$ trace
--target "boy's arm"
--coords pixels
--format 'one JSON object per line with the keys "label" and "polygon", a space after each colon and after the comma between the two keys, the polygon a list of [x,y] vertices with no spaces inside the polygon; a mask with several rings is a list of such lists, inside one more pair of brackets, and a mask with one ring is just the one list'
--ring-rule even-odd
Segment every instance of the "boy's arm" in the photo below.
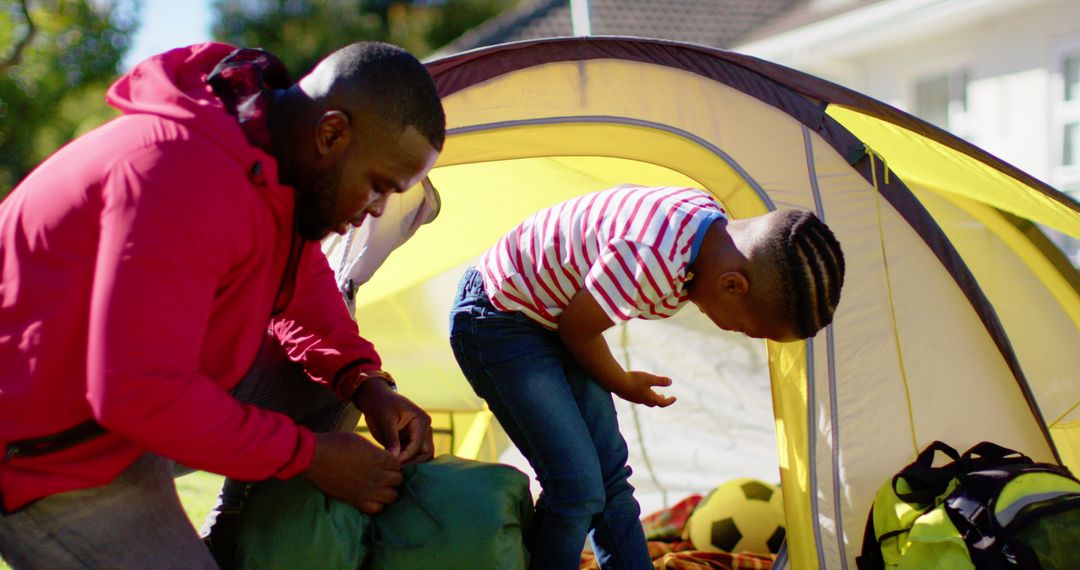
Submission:
{"label": "boy's arm", "polygon": [[559,321],[559,332],[561,339],[578,362],[602,387],[628,401],[653,406],[665,407],[675,402],[675,397],[664,396],[654,391],[653,386],[670,386],[671,379],[639,371],[625,371],[614,358],[602,333],[614,325],[588,290],[582,289],[573,298],[561,315]]}

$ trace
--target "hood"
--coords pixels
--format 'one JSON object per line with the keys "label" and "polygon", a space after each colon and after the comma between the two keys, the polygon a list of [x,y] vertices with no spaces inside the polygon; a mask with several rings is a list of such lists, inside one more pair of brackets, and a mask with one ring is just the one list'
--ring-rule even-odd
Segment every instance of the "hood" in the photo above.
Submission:
{"label": "hood", "polygon": [[108,103],[125,114],[149,114],[162,117],[201,132],[247,166],[259,160],[269,167],[276,172],[276,163],[267,154],[248,143],[234,116],[230,116],[205,80],[219,62],[234,51],[235,47],[220,43],[204,43],[170,50],[142,61],[110,87],[106,97]]}

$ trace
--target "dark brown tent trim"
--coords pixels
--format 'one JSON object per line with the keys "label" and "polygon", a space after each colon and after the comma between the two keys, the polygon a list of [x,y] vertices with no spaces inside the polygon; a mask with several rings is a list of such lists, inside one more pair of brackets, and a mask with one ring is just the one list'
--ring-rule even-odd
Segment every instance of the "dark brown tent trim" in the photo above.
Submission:
{"label": "dark brown tent trim", "polygon": [[774,82],[794,90],[816,103],[817,113],[809,112],[808,108],[792,115],[812,129],[817,130],[819,122],[815,115],[823,114],[827,104],[837,104],[851,108],[910,130],[956,150],[970,155],[1080,213],[1079,202],[980,148],[924,121],[870,97],[820,78],[750,56],[699,45],[652,39],[623,37],[576,37],[523,41],[473,50],[428,63],[441,95],[445,97],[461,89],[515,70],[552,62],[611,58],[659,64],[692,72],[720,82],[774,104],[790,96],[778,89]]}

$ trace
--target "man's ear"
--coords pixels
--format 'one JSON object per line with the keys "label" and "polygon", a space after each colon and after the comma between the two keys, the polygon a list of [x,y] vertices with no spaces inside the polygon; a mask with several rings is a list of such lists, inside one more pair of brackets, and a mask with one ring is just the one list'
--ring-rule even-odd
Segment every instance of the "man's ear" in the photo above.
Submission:
{"label": "man's ear", "polygon": [[746,276],[741,271],[728,271],[721,274],[718,278],[720,289],[723,293],[738,295],[744,295],[749,292],[750,284]]}
{"label": "man's ear", "polygon": [[316,151],[321,159],[341,152],[347,147],[351,137],[350,121],[348,116],[340,110],[328,110],[319,117],[315,130],[315,139]]}

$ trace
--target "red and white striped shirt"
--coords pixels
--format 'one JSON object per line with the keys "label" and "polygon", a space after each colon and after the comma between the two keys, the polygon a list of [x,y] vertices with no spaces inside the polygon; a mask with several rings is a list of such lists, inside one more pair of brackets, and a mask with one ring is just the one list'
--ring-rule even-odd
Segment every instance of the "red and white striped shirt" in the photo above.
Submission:
{"label": "red and white striped shirt", "polygon": [[673,316],[686,302],[687,269],[710,222],[727,218],[725,210],[709,194],[694,188],[622,186],[574,198],[532,215],[483,254],[478,265],[484,279],[486,291],[494,306],[504,311],[519,311],[548,328],[557,329],[560,313],[584,286],[595,298],[606,314],[616,323],[634,318],[657,319]]}

